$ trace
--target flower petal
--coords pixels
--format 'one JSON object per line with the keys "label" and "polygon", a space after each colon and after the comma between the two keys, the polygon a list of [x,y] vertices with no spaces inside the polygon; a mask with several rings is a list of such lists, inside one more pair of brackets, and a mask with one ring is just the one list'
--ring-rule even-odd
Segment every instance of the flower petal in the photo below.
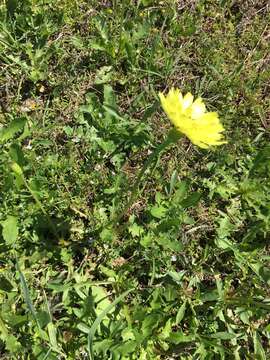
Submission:
{"label": "flower petal", "polygon": [[201,98],[197,98],[192,105],[191,116],[193,119],[197,119],[199,118],[205,113],[206,109],[205,105],[202,100]]}
{"label": "flower petal", "polygon": [[184,97],[182,101],[182,110],[184,111],[186,110],[192,105],[193,101],[193,96],[190,92],[188,93],[184,96]]}

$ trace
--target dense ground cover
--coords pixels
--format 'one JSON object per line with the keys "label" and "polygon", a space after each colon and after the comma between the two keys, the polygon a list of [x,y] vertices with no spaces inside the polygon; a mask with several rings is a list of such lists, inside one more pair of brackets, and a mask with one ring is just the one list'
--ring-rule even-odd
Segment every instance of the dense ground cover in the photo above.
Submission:
{"label": "dense ground cover", "polygon": [[[136,1],[8,0],[0,6],[1,113],[0,144],[1,191],[0,280],[0,358],[7,359],[266,359],[270,357],[270,291],[269,218],[270,214],[269,79],[269,6],[267,1],[146,0]],[[130,188],[148,156],[165,137],[171,125],[160,107],[158,92],[167,90],[173,86],[203,97],[209,110],[218,111],[226,132],[227,144],[211,150],[199,149],[184,138],[163,152],[152,171],[146,173],[137,198],[121,218],[117,217],[130,195]]]}

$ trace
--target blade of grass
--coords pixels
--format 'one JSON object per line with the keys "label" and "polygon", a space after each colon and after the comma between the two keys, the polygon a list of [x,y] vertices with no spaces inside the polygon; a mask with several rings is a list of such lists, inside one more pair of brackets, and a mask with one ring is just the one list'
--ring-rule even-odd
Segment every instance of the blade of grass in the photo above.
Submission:
{"label": "blade of grass", "polygon": [[26,282],[24,275],[21,270],[17,258],[16,261],[16,268],[19,274],[20,281],[23,292],[23,295],[28,308],[34,319],[36,323],[39,330],[41,331],[41,327],[38,320],[35,309],[32,302],[30,295],[29,289]]}

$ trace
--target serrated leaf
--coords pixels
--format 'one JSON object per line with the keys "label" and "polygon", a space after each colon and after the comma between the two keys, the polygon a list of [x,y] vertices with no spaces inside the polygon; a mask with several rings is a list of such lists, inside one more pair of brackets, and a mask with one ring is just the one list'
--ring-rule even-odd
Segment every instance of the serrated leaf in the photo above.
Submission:
{"label": "serrated leaf", "polygon": [[6,337],[2,335],[0,335],[0,339],[2,339],[5,343],[7,351],[9,351],[12,355],[12,353],[14,354],[21,348],[21,344],[18,341],[14,335],[10,334],[9,333]]}
{"label": "serrated leaf", "polygon": [[18,118],[18,119],[13,120],[8,126],[1,129],[0,132],[0,142],[4,142],[9,140],[9,139],[13,138],[15,134],[23,129],[26,122],[26,120],[22,118]]}
{"label": "serrated leaf", "polygon": [[165,216],[167,209],[165,207],[161,206],[153,206],[150,211],[151,215],[156,218],[161,219]]}
{"label": "serrated leaf", "polygon": [[152,244],[153,244],[153,239],[151,235],[149,234],[147,234],[141,238],[140,243],[143,247],[147,247],[146,248]]}

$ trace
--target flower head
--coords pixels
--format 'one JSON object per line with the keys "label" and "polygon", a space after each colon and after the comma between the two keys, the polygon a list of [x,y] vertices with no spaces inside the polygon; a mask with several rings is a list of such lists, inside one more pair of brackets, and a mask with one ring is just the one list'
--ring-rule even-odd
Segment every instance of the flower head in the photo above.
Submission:
{"label": "flower head", "polygon": [[167,115],[178,131],[186,135],[193,143],[202,148],[207,148],[210,146],[215,146],[227,143],[223,139],[222,133],[224,129],[218,118],[218,114],[215,112],[206,112],[206,108],[201,98],[197,98],[195,101],[191,93],[187,93],[184,97],[179,89],[171,89],[167,95],[160,93],[159,94],[162,106]]}

